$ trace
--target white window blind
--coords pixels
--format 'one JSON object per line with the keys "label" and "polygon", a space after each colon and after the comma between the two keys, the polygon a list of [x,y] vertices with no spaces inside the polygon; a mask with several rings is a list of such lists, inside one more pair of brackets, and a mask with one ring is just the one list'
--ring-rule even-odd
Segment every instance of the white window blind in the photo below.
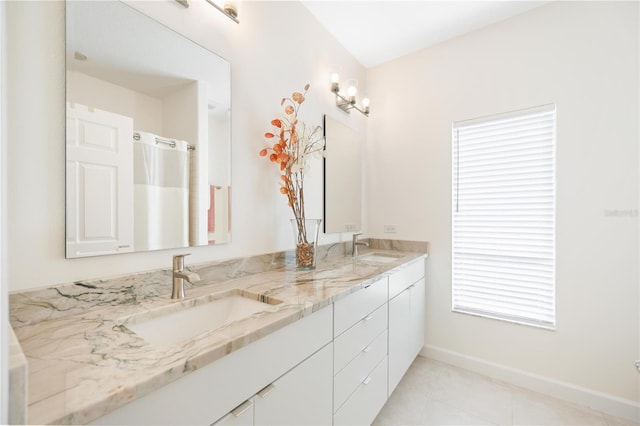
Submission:
{"label": "white window blind", "polygon": [[453,128],[452,201],[452,306],[454,311],[484,316],[549,328],[555,328],[555,106],[549,105],[485,118],[454,123]]}

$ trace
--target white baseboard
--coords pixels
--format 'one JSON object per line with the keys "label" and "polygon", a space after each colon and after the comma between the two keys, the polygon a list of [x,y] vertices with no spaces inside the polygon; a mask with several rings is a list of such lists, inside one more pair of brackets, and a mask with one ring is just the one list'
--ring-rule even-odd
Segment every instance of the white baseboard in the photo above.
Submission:
{"label": "white baseboard", "polygon": [[462,368],[530,390],[548,395],[597,410],[614,416],[629,419],[640,423],[640,405],[636,402],[617,397],[546,377],[494,363],[488,361],[445,349],[425,344],[419,355],[438,361]]}

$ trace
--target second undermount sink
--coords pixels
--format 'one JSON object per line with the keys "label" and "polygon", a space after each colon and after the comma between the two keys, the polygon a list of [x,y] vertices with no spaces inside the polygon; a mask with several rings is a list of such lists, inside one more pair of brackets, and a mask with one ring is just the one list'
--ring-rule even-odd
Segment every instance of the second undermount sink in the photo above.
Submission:
{"label": "second undermount sink", "polygon": [[274,312],[282,301],[274,298],[264,298],[259,295],[242,290],[233,290],[196,305],[180,307],[176,310],[171,304],[155,313],[141,315],[128,318],[122,325],[156,347],[168,347],[211,330],[216,330],[231,323],[245,319],[262,312]]}
{"label": "second undermount sink", "polygon": [[377,263],[388,263],[393,262],[405,256],[402,254],[398,254],[384,253],[374,252],[372,253],[364,254],[358,257],[358,260]]}

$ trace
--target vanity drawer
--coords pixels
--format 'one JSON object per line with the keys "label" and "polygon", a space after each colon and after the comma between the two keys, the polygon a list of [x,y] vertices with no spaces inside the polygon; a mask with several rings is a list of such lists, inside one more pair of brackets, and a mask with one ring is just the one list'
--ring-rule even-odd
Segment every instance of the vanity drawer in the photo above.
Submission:
{"label": "vanity drawer", "polygon": [[334,425],[370,425],[386,402],[387,398],[387,359],[386,357],[379,363],[371,374],[367,376],[339,410],[334,415]]}
{"label": "vanity drawer", "polygon": [[389,277],[389,300],[392,299],[418,280],[424,277],[425,271],[425,265],[424,258],[421,258],[407,265],[393,273]]}
{"label": "vanity drawer", "polygon": [[334,374],[340,372],[355,357],[363,350],[368,347],[375,338],[387,328],[388,316],[388,305],[385,304],[376,310],[362,319],[334,340]]}
{"label": "vanity drawer", "polygon": [[337,337],[353,325],[387,302],[388,294],[388,280],[385,275],[370,283],[360,290],[334,303],[334,337]]}
{"label": "vanity drawer", "polygon": [[334,377],[334,409],[339,409],[347,399],[358,387],[362,382],[387,355],[387,344],[388,332],[384,329],[372,342],[359,352],[351,362]]}

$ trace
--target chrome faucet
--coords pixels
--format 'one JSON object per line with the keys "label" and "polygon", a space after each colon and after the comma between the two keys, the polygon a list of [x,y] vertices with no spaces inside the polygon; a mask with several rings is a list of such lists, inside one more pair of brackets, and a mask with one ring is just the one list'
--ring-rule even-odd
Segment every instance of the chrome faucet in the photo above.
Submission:
{"label": "chrome faucet", "polygon": [[358,246],[360,245],[368,247],[370,245],[366,242],[362,241],[358,241],[358,236],[362,235],[362,233],[354,233],[352,237],[352,247],[353,245],[352,256],[357,258],[358,254]]}
{"label": "chrome faucet", "polygon": [[171,299],[185,299],[184,282],[186,280],[191,283],[194,283],[200,280],[199,274],[184,269],[184,257],[190,255],[190,254],[173,255],[173,270],[172,274],[173,278],[173,283]]}

